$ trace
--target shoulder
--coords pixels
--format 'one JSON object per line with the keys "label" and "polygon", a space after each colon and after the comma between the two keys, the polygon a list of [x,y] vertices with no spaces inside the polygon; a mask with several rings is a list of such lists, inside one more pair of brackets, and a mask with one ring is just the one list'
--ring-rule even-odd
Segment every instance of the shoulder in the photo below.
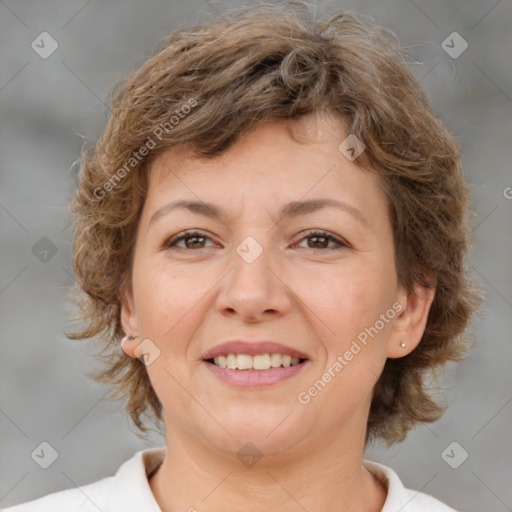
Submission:
{"label": "shoulder", "polygon": [[97,511],[104,508],[106,504],[113,477],[109,477],[93,483],[72,489],[55,492],[34,500],[4,509],[0,512],[68,512],[72,510],[79,510],[84,512]]}
{"label": "shoulder", "polygon": [[0,512],[98,512],[98,510],[113,512],[139,512],[143,510],[147,512],[156,512],[160,511],[150,489],[148,477],[161,462],[165,453],[164,447],[138,451],[134,456],[122,464],[114,475],[92,483],[52,493],[37,499],[4,509]]}
{"label": "shoulder", "polygon": [[433,497],[429,495],[419,492],[406,489],[411,505],[414,501],[414,506],[407,507],[407,505],[403,510],[403,512],[450,512],[457,512],[452,508]]}
{"label": "shoulder", "polygon": [[454,509],[445,504],[433,497],[424,493],[405,488],[397,474],[391,468],[375,462],[364,460],[363,465],[381,481],[387,490],[387,498],[381,512],[395,512],[399,510],[402,512],[456,512]]}

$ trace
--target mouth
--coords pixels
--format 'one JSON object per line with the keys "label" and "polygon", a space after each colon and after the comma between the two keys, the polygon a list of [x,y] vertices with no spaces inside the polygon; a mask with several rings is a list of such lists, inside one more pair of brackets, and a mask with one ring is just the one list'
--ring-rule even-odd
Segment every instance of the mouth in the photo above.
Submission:
{"label": "mouth", "polygon": [[253,341],[237,340],[231,340],[216,346],[204,353],[201,358],[206,368],[217,378],[230,385],[240,388],[260,388],[278,384],[300,374],[311,363],[309,355],[295,348],[268,340]]}
{"label": "mouth", "polygon": [[304,363],[308,359],[304,358],[292,357],[291,355],[274,352],[272,353],[265,353],[253,355],[247,354],[238,354],[232,353],[218,356],[204,360],[208,363],[216,366],[220,368],[225,368],[230,370],[245,371],[265,371],[277,368],[286,368],[296,366]]}

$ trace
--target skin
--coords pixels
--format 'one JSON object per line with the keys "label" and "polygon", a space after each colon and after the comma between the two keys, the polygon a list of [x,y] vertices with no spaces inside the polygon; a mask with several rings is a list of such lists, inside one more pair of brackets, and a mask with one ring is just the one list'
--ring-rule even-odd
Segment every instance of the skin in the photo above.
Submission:
{"label": "skin", "polygon": [[[314,510],[381,511],[387,491],[362,464],[366,426],[373,389],[387,358],[403,357],[414,349],[422,337],[434,291],[419,288],[409,296],[397,282],[392,231],[386,200],[376,174],[362,169],[337,149],[347,135],[341,122],[320,114],[297,119],[262,124],[217,159],[192,159],[184,148],[175,148],[155,160],[150,171],[148,193],[139,223],[130,285],[123,292],[122,324],[126,332],[138,337],[123,344],[123,350],[131,357],[141,356],[141,340],[150,339],[161,353],[146,367],[153,386],[163,406],[166,435],[166,458],[150,482],[151,490],[163,511],[196,509],[201,512],[225,510],[280,511]],[[221,342],[232,339],[279,341],[309,354],[310,360],[297,376],[263,389],[239,389],[220,380],[205,367],[200,355]],[[346,352],[358,334],[373,324],[397,302],[404,307],[306,406],[297,401],[298,393],[307,390],[337,359]],[[346,211],[328,207],[296,218],[278,219],[278,208],[289,201],[331,197],[348,203],[365,215],[367,226]],[[177,198],[212,202],[227,211],[226,219],[207,218],[183,209],[172,210],[150,224],[151,217],[158,209]],[[248,235],[255,238],[264,252],[250,265],[235,250]],[[250,468],[241,463],[236,454],[248,441],[255,445],[263,457]],[[164,247],[169,238],[188,229],[200,229],[208,238],[182,240],[177,247]],[[346,247],[307,234],[306,230],[324,230],[350,245]]]}

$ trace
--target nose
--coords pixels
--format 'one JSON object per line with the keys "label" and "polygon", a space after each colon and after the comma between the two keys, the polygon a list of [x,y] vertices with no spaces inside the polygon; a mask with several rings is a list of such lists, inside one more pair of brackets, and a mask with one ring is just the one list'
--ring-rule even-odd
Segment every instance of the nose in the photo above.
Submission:
{"label": "nose", "polygon": [[[279,258],[273,254],[272,249],[266,247],[255,259],[245,256],[243,243],[237,250],[232,252],[230,263],[230,270],[221,282],[221,286],[216,301],[217,308],[222,314],[234,316],[238,314],[244,321],[253,323],[284,315],[290,310],[292,301],[291,290],[284,280],[284,272],[279,263]],[[253,245],[249,250],[255,250]]]}

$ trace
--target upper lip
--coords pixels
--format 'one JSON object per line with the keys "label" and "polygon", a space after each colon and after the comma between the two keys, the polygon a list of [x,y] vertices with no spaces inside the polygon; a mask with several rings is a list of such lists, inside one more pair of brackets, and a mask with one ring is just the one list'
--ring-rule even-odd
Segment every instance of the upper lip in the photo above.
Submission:
{"label": "upper lip", "polygon": [[278,353],[301,359],[309,359],[308,355],[298,350],[279,343],[267,340],[256,341],[232,340],[220,344],[208,350],[201,356],[203,360],[211,359],[222,355],[235,354],[245,354],[254,356],[255,355],[269,353]]}

